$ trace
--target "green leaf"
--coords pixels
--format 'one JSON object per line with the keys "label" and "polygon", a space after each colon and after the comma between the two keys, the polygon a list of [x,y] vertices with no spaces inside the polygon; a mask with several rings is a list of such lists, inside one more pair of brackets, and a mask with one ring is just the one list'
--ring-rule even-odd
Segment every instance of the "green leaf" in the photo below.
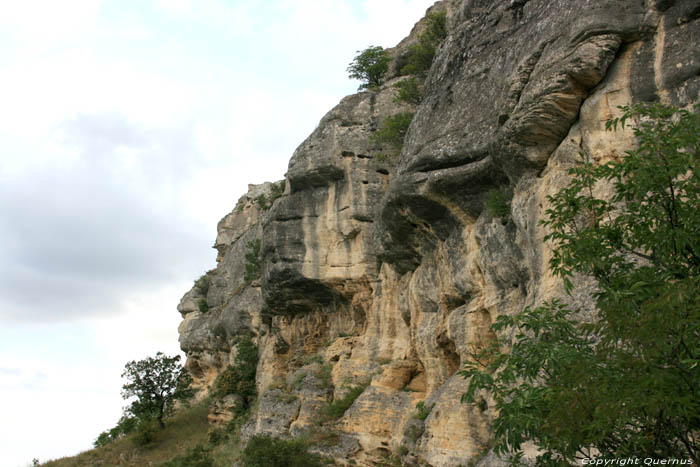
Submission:
{"label": "green leaf", "polygon": [[[639,144],[623,158],[598,167],[583,153],[579,164],[569,171],[570,183],[548,199],[550,206],[540,223],[547,231],[545,239],[553,248],[549,267],[570,295],[582,295],[574,286],[574,277],[588,276],[597,284],[593,294],[596,311],[592,322],[580,324],[576,318],[578,311],[554,300],[511,316],[499,316],[491,330],[500,338],[496,345],[476,353],[473,361],[468,362],[460,374],[468,380],[462,402],[473,404],[479,391],[488,391],[494,401],[494,452],[520,460],[522,442],[533,441],[541,448],[536,465],[568,465],[592,453],[606,459],[645,455],[652,458],[692,459],[697,465],[700,451],[700,329],[700,127],[700,106],[689,112],[656,103],[621,107],[622,116],[606,122],[606,130],[615,131],[630,124]],[[611,197],[599,198],[597,187],[606,183],[615,188]]]}

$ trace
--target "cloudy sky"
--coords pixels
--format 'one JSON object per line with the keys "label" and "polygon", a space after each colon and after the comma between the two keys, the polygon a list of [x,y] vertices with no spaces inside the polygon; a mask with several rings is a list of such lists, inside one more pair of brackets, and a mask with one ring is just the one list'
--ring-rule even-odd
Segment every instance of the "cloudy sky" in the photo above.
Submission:
{"label": "cloudy sky", "polygon": [[99,432],[114,425],[121,414],[120,375],[125,362],[161,352],[178,353],[176,304],[194,279],[215,264],[214,242],[216,223],[246,190],[247,184],[281,179],[294,148],[311,132],[325,112],[359,85],[347,78],[346,68],[357,50],[370,45],[392,46],[404,37],[432,0],[65,0],[0,0],[0,430],[2,466],[25,466],[35,457],[43,461],[88,449]]}

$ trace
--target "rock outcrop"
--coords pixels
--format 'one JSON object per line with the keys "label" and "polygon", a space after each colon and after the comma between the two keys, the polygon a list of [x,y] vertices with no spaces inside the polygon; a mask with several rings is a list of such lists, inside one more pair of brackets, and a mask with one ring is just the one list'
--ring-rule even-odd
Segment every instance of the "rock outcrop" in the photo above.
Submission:
{"label": "rock outcrop", "polygon": [[[547,198],[567,183],[567,170],[584,151],[600,162],[620,157],[636,143],[630,131],[605,132],[605,121],[619,114],[617,106],[656,99],[683,106],[700,100],[700,6],[696,0],[443,0],[431,9],[447,11],[449,35],[439,48],[423,87],[424,98],[418,107],[394,102],[395,83],[403,79],[394,66],[385,85],[343,98],[293,154],[284,183],[253,186],[218,226],[218,264],[181,299],[180,344],[188,356],[187,367],[204,394],[218,373],[233,361],[238,337],[252,334],[260,350],[257,385],[260,400],[243,432],[285,436],[307,433],[320,451],[335,458],[339,465],[375,465],[387,455],[397,455],[408,465],[455,466],[482,459],[479,465],[497,465],[496,458],[479,456],[489,446],[491,410],[459,403],[466,381],[456,373],[472,351],[494,339],[490,326],[496,318],[557,297],[590,311],[590,283],[578,277],[576,292],[569,297],[547,267],[551,252],[539,223],[548,207]],[[390,156],[371,137],[385,117],[407,111],[416,111],[400,155]],[[329,401],[341,398],[356,386],[366,388],[339,420],[318,429],[319,412]],[[511,201],[508,219],[495,218],[484,206],[491,190],[499,190]],[[400,59],[426,25],[421,22],[391,53]],[[227,420],[224,401],[217,404],[211,420]],[[418,417],[417,403],[422,402],[427,412]]]}

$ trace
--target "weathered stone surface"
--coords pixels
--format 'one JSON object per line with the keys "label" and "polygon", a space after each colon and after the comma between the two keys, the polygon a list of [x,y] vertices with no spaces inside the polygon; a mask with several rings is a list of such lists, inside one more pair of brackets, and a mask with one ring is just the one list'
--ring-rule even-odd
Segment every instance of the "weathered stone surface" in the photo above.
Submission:
{"label": "weathered stone surface", "polygon": [[[503,465],[487,448],[493,414],[488,400],[475,407],[458,402],[466,384],[457,372],[471,352],[496,338],[489,326],[498,318],[557,297],[581,309],[581,319],[591,319],[592,282],[577,276],[573,295],[564,295],[561,283],[547,268],[552,254],[540,222],[549,206],[547,198],[567,184],[567,171],[584,151],[600,164],[621,157],[636,144],[631,131],[605,132],[605,121],[621,113],[616,106],[656,99],[684,106],[700,100],[700,8],[695,0],[511,0],[445,0],[432,7],[448,11],[449,36],[439,48],[424,87],[424,99],[416,109],[392,102],[401,62],[426,26],[422,20],[392,52],[396,58],[385,86],[346,97],[321,120],[318,127],[291,157],[284,195],[263,213],[254,198],[271,192],[271,184],[254,187],[218,225],[218,267],[208,274],[211,284],[206,296],[196,286],[184,296],[178,310],[182,313],[181,344],[188,356],[188,367],[199,385],[206,388],[231,360],[237,335],[253,333],[260,350],[257,409],[244,430],[244,438],[258,432],[284,436],[305,434],[318,441],[317,450],[335,458],[339,465],[375,465],[388,454],[400,454],[406,465],[456,466],[473,460],[480,466]],[[387,115],[416,110],[401,154],[384,160],[370,137]],[[342,398],[353,386],[370,383],[338,421],[320,423],[320,411],[330,400]],[[249,284],[242,282],[247,244],[262,238],[262,278]],[[491,190],[501,190],[510,200],[510,215],[501,220],[484,208]],[[423,421],[416,417],[419,401],[431,410]],[[208,313],[199,312],[198,303],[204,297],[209,305]],[[610,194],[611,186],[597,186],[600,195]]]}
{"label": "weathered stone surface", "polygon": [[393,161],[377,160],[379,149],[369,139],[381,119],[407,109],[406,105],[393,104],[394,88],[388,85],[378,92],[366,91],[346,98],[322,119],[317,129],[295,152],[290,162],[288,174],[290,193],[274,207],[263,228],[265,263],[263,290],[266,303],[273,313],[302,313],[321,308],[347,308],[352,306],[353,298],[368,279],[376,276],[377,265],[371,235],[375,213],[393,169]]}
{"label": "weathered stone surface", "polygon": [[208,421],[210,424],[219,425],[225,425],[233,419],[236,408],[242,406],[243,400],[240,396],[233,394],[223,396],[225,397],[215,400],[209,410]]}
{"label": "weathered stone surface", "polygon": [[[270,212],[264,210],[256,198],[261,195],[271,198],[273,183],[267,183],[260,185],[249,185],[249,192],[239,200],[234,210],[222,219],[218,226],[218,234],[214,247],[218,250],[217,267],[203,275],[206,291],[196,284],[183,297],[177,308],[184,318],[179,327],[181,347],[188,357],[186,365],[193,377],[195,387],[204,388],[199,397],[204,397],[219,372],[233,362],[236,341],[240,336],[250,334],[260,321],[263,302],[258,279],[246,284],[244,278],[246,261],[245,256],[250,249],[250,243],[261,237],[261,221]],[[200,306],[202,299],[206,304],[205,312]]]}

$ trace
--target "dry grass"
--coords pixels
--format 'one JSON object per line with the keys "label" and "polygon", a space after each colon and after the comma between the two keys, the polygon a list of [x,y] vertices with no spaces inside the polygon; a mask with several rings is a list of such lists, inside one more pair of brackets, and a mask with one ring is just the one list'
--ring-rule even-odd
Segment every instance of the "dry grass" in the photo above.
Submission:
{"label": "dry grass", "polygon": [[[151,465],[157,466],[177,456],[185,453],[187,449],[199,444],[207,444],[208,438],[207,408],[209,404],[201,403],[190,408],[182,410],[167,421],[165,429],[159,432],[154,442],[149,445],[142,447],[135,444],[131,435],[102,447],[90,450],[72,457],[68,457],[46,462],[41,466],[50,467],[84,467],[96,465],[105,466],[128,466],[139,467]],[[233,447],[224,445],[216,451],[225,449],[234,452]]]}

